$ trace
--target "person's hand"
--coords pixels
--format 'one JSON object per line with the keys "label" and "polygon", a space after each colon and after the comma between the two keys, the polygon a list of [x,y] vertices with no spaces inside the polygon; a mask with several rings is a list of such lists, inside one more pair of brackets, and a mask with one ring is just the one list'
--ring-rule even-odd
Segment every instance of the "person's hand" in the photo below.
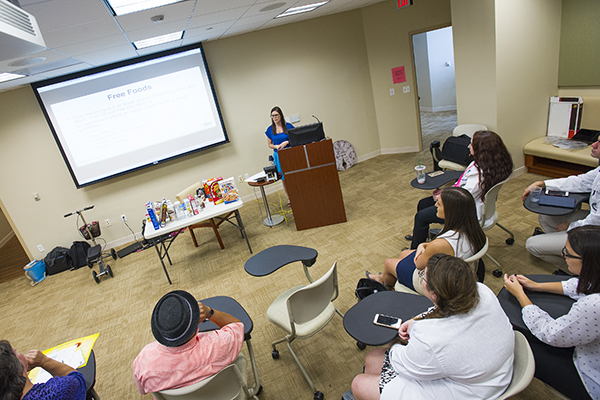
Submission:
{"label": "person's hand", "polygon": [[427,248],[428,243],[420,243],[415,251],[415,255],[414,260],[416,261],[420,255],[424,253],[426,246]]}
{"label": "person's hand", "polygon": [[441,193],[442,189],[438,188],[436,189],[435,189],[432,195],[434,201],[435,203],[438,199]]}
{"label": "person's hand", "polygon": [[516,278],[520,285],[524,288],[531,291],[537,291],[538,289],[538,283],[534,281],[533,281],[526,277],[522,275],[516,275]]}
{"label": "person's hand", "polygon": [[565,231],[569,228],[570,222],[567,221],[562,223],[558,225],[557,224],[556,231],[559,232]]}
{"label": "person's hand", "polygon": [[521,295],[524,295],[524,291],[523,288],[516,275],[510,275],[505,274],[504,277],[504,285],[507,290],[514,296],[518,298],[520,294]]}
{"label": "person's hand", "polygon": [[200,311],[200,318],[199,318],[201,322],[208,318],[211,308],[208,306],[207,306],[200,302],[198,302],[199,307]]}
{"label": "person's hand", "polygon": [[411,319],[401,324],[400,328],[398,330],[398,336],[402,339],[407,341],[410,338],[409,333],[411,328],[414,321],[415,320]]}
{"label": "person's hand", "polygon": [[522,201],[525,202],[526,199],[529,194],[534,187],[538,187],[543,188],[545,187],[545,185],[544,181],[538,181],[536,182],[535,182],[526,188],[524,192],[522,197]]}
{"label": "person's hand", "polygon": [[29,350],[25,356],[25,358],[28,363],[28,371],[29,371],[36,367],[41,367],[48,358],[45,354],[38,350]]}

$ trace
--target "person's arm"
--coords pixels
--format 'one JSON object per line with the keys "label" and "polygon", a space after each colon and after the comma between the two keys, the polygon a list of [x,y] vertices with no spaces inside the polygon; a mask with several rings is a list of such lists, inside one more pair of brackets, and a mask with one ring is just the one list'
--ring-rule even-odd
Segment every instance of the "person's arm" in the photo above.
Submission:
{"label": "person's arm", "polygon": [[30,370],[38,366],[45,370],[54,376],[65,376],[76,370],[69,366],[58,361],[52,359],[47,356],[38,350],[30,350],[25,356],[28,362],[28,369]]}
{"label": "person's arm", "polygon": [[546,185],[544,181],[537,181],[527,187],[524,192],[522,196],[522,201],[524,202],[531,191],[533,187],[537,187],[544,188],[546,187]]}
{"label": "person's arm", "polygon": [[526,277],[522,275],[514,275],[522,287],[531,291],[544,292],[558,294],[564,294],[562,282],[537,282],[533,281]]}
{"label": "person's arm", "polygon": [[272,140],[269,138],[267,139],[268,143],[268,147],[271,149],[276,149],[279,147],[275,145],[274,145]]}
{"label": "person's arm", "polygon": [[509,276],[506,274],[504,276],[504,285],[508,292],[514,296],[520,304],[522,308],[533,304],[529,298],[524,292],[523,287],[514,274]]}
{"label": "person's arm", "polygon": [[408,341],[410,337],[409,333],[411,328],[414,321],[414,319],[409,319],[409,320],[402,323],[398,331],[398,336],[402,339],[406,341]]}
{"label": "person's arm", "polygon": [[212,316],[211,315],[211,308],[207,306],[200,302],[198,302],[200,310],[200,320],[202,321],[208,318],[212,322],[220,328],[226,325],[234,323],[241,322],[240,320],[235,317],[223,312],[213,309]]}
{"label": "person's arm", "polygon": [[440,238],[434,240],[426,245],[423,252],[415,256],[415,265],[418,270],[421,270],[425,268],[430,257],[435,254],[440,253],[446,254],[454,256],[454,251],[452,247],[446,239]]}

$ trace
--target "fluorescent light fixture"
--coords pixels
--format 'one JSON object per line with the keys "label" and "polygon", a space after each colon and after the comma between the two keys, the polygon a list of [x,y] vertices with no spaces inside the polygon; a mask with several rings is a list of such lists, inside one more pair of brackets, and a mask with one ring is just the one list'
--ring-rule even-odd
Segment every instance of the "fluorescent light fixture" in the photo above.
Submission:
{"label": "fluorescent light fixture", "polygon": [[320,2],[302,6],[292,7],[275,17],[276,18],[278,18],[312,11],[321,6],[328,3],[331,0],[327,0],[327,1]]}
{"label": "fluorescent light fixture", "polygon": [[0,73],[0,82],[4,82],[20,78],[27,76],[22,74],[4,73]]}
{"label": "fluorescent light fixture", "polygon": [[184,1],[186,0],[104,0],[110,9],[112,9],[113,13],[117,16],[133,13],[140,11],[163,6],[180,2]]}
{"label": "fluorescent light fixture", "polygon": [[133,42],[133,44],[137,50],[153,46],[170,42],[182,39],[183,35],[183,31],[179,31],[177,32],[171,33],[151,38]]}

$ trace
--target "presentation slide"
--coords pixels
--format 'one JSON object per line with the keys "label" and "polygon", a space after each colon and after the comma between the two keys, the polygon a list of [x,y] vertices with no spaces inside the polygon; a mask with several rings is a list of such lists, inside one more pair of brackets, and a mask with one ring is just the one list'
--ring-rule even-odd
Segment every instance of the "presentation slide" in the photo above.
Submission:
{"label": "presentation slide", "polygon": [[100,70],[91,70],[89,74],[69,76],[32,85],[75,182],[78,188],[144,167],[156,164],[185,154],[228,142],[227,136],[219,110],[216,95],[213,91],[201,46],[195,45],[176,52],[160,53],[153,58],[146,57]]}

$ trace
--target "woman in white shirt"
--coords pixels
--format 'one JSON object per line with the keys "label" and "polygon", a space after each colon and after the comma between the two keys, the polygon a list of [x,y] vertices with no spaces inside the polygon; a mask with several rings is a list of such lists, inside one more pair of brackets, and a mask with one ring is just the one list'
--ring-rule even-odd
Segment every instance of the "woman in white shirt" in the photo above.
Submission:
{"label": "woman in white shirt", "polygon": [[[562,253],[568,266],[569,271],[579,276],[566,281],[537,283],[521,275],[505,276],[505,287],[519,302],[522,308],[522,319],[533,335],[548,346],[542,346],[532,342],[534,338],[527,337],[530,342],[536,361],[536,377],[573,399],[583,399],[587,398],[600,399],[600,226],[587,225],[575,228],[567,232],[567,240]],[[549,314],[532,303],[523,288],[533,291],[563,294],[577,300],[566,315],[554,319]],[[564,348],[571,348],[567,353]]]}
{"label": "woman in white shirt", "polygon": [[444,399],[495,399],[505,391],[512,378],[514,343],[514,335],[511,325],[492,291],[486,286],[477,282],[470,266],[460,259],[442,254],[436,254],[431,257],[422,273],[423,277],[422,283],[424,294],[435,304],[430,310],[402,324],[399,330],[400,338],[408,341],[408,345],[395,344],[389,349],[382,348],[371,351],[366,357],[364,374],[357,375],[352,382],[352,392],[355,400]]}
{"label": "woman in white shirt", "polygon": [[[493,186],[509,177],[512,172],[513,164],[511,156],[499,135],[492,131],[479,131],[474,133],[469,147],[474,160],[466,169],[454,186],[463,188],[470,192],[475,200],[478,219],[482,220],[483,202],[485,195]],[[432,196],[422,199],[418,204],[413,230],[413,234],[405,237],[407,240],[411,240],[411,249],[416,249],[419,244],[425,242],[429,233],[429,224],[434,223],[444,224],[443,218],[437,217],[434,205],[441,190],[437,189]]]}
{"label": "woman in white shirt", "polygon": [[383,274],[370,274],[367,270],[367,277],[371,279],[376,280],[384,285],[393,287],[396,281],[413,290],[420,291],[419,284],[413,283],[419,281],[416,276],[417,271],[425,268],[429,259],[433,254],[440,253],[446,254],[460,258],[467,258],[478,252],[485,244],[486,238],[477,218],[474,199],[467,190],[457,187],[449,187],[443,189],[436,202],[437,215],[444,220],[444,228],[434,241],[427,243],[421,243],[416,250],[404,250],[399,257],[386,260]]}

